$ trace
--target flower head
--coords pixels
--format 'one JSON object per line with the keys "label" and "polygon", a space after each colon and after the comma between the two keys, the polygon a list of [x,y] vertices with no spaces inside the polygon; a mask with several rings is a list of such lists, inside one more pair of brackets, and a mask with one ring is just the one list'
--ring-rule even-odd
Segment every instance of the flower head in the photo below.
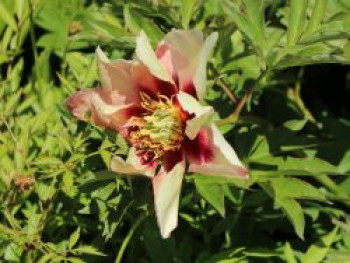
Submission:
{"label": "flower head", "polygon": [[217,39],[217,33],[212,33],[205,41],[201,32],[197,30],[172,30],[157,47],[156,51],[153,50],[145,33],[141,32],[136,43],[136,58],[132,61],[119,60],[110,62],[99,47],[96,51],[97,55],[102,87],[97,89],[90,89],[77,92],[67,99],[68,108],[76,118],[90,121],[97,125],[114,130],[122,135],[130,144],[129,154],[126,160],[118,156],[113,157],[110,168],[117,173],[126,174],[140,174],[145,175],[152,180],[157,220],[163,237],[167,238],[177,225],[179,198],[183,178],[188,162],[188,171],[215,176],[235,176],[241,178],[248,178],[247,171],[238,158],[234,150],[224,138],[217,127],[212,123],[214,112],[212,106],[202,106],[201,103],[205,94],[206,80],[206,63]]}
{"label": "flower head", "polygon": [[171,99],[163,95],[159,95],[157,99],[153,99],[145,93],[141,93],[141,105],[145,112],[143,115],[131,118],[130,121],[131,131],[129,135],[129,140],[136,150],[139,156],[142,156],[144,163],[151,162],[161,159],[164,155],[170,151],[175,151],[180,149],[184,137],[183,132],[184,123],[181,112],[181,109],[173,103]]}

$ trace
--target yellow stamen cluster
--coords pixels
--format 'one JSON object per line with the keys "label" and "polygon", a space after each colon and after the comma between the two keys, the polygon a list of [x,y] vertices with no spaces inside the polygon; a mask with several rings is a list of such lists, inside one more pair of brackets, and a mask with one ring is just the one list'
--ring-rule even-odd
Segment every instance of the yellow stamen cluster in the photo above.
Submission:
{"label": "yellow stamen cluster", "polygon": [[158,95],[158,99],[155,100],[145,93],[141,93],[141,105],[147,112],[141,117],[133,117],[130,123],[138,129],[130,133],[130,140],[131,142],[141,154],[145,154],[150,157],[151,161],[159,158],[169,151],[175,151],[181,147],[181,142],[183,139],[183,127],[180,110],[174,105],[170,99],[162,95]]}

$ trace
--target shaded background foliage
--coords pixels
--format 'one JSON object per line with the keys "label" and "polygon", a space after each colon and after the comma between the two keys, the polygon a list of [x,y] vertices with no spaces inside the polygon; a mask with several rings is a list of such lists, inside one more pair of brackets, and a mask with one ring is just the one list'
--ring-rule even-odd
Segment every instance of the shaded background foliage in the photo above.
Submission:
{"label": "shaded background foliage", "polygon": [[[350,79],[349,71],[350,53],[350,3],[346,0],[226,0],[85,1],[81,0],[0,0],[0,130],[0,259],[6,262],[198,262],[350,262],[349,208],[350,204],[350,125],[349,121]],[[107,170],[112,155],[127,153],[127,144],[116,134],[73,119],[64,107],[64,100],[75,91],[98,85],[94,51],[98,44],[114,59],[133,57],[135,38],[142,28],[155,46],[171,28],[194,28],[202,29],[205,34],[215,31],[219,32],[219,40],[208,68],[208,89],[206,103],[213,105],[222,119],[217,122],[250,171],[251,179],[247,181],[233,179],[209,178],[196,174],[188,175],[182,191],[179,226],[168,240],[161,240],[155,221],[149,181],[142,178],[129,179],[116,176]]]}

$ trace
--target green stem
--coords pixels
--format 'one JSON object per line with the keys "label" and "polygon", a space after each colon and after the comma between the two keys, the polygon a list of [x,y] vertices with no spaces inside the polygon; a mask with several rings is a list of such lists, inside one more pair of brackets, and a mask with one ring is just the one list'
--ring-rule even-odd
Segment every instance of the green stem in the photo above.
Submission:
{"label": "green stem", "polygon": [[248,98],[253,90],[257,89],[259,87],[261,80],[265,78],[268,73],[268,71],[266,68],[260,75],[253,86],[243,97],[239,102],[234,112],[225,118],[217,122],[217,125],[223,125],[231,123],[236,123],[240,117],[240,115],[246,103]]}
{"label": "green stem", "polygon": [[17,140],[10,126],[5,117],[2,119],[2,120],[6,127],[12,139],[16,144],[17,142]]}
{"label": "green stem", "polygon": [[306,119],[313,123],[316,123],[316,120],[312,114],[306,106],[304,102],[301,97],[300,92],[301,87],[300,83],[298,83],[296,84],[295,93],[295,102]]}
{"label": "green stem", "polygon": [[210,68],[214,75],[217,83],[220,88],[225,92],[228,97],[233,103],[237,103],[237,101],[236,97],[234,93],[229,87],[229,86],[224,79],[224,75],[220,75],[217,69],[211,64],[210,63]]}
{"label": "green stem", "polygon": [[133,235],[135,231],[142,222],[147,218],[148,214],[149,213],[145,213],[141,215],[133,225],[129,231],[120,248],[118,254],[116,258],[115,263],[119,263],[122,262],[122,258],[127,246]]}

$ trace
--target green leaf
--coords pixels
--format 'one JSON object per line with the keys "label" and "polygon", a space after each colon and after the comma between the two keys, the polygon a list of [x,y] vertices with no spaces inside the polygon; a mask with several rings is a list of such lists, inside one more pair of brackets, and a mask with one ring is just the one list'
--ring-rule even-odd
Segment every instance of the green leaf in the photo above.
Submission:
{"label": "green leaf", "polygon": [[292,198],[288,197],[275,196],[274,193],[273,189],[269,185],[264,183],[259,185],[267,192],[267,194],[274,198],[274,207],[277,209],[281,208],[293,226],[297,235],[302,239],[304,239],[305,220],[303,211],[299,203]]}
{"label": "green leaf", "polygon": [[127,5],[124,5],[124,12],[125,22],[127,26],[134,34],[139,34],[140,30],[144,30],[148,37],[154,42],[158,42],[162,39],[164,34],[163,33],[155,23],[142,15],[142,14],[131,8],[129,4],[125,4]]}
{"label": "green leaf", "polygon": [[251,28],[256,41],[259,45],[260,47],[264,46],[265,42],[265,29],[264,24],[265,20],[264,15],[264,0],[246,0],[242,2],[244,2],[246,9],[247,16],[251,24]]}
{"label": "green leaf", "polygon": [[310,35],[302,36],[304,37],[300,40],[300,44],[304,45],[308,45],[322,42],[331,41],[344,40],[350,38],[350,34],[349,32],[335,31],[327,32],[329,31],[317,31],[317,33]]}
{"label": "green leaf", "polygon": [[0,20],[4,21],[4,22],[10,26],[13,31],[17,31],[17,24],[14,18],[14,17],[10,11],[6,6],[5,3],[0,2]]}
{"label": "green leaf", "polygon": [[284,255],[287,263],[297,263],[296,259],[295,258],[294,252],[289,242],[286,242],[285,246],[284,247]]}
{"label": "green leaf", "polygon": [[78,227],[71,235],[69,239],[69,249],[72,249],[77,243],[80,237],[80,227]]}
{"label": "green leaf", "polygon": [[300,120],[291,120],[284,123],[283,126],[290,130],[294,131],[298,131],[302,130],[308,121],[307,119],[304,119]]}
{"label": "green leaf", "polygon": [[63,163],[61,159],[55,157],[45,156],[40,156],[35,160],[34,164],[40,166],[48,166],[52,165],[55,166],[59,166],[63,165]]}
{"label": "green leaf", "polygon": [[41,182],[36,182],[35,186],[35,190],[41,200],[44,201],[50,200],[54,195],[56,191],[56,190],[53,183],[49,184]]}
{"label": "green leaf", "polygon": [[8,99],[5,105],[5,115],[9,115],[13,114],[13,113],[18,105],[19,104],[22,93],[23,92],[17,92],[8,97]]}
{"label": "green leaf", "polygon": [[21,256],[23,252],[23,246],[12,242],[6,248],[4,256],[5,261],[10,262],[20,262]]}
{"label": "green leaf", "polygon": [[289,18],[287,34],[287,45],[290,46],[294,46],[298,41],[304,29],[304,26],[306,17],[306,13],[308,1],[306,0],[290,0],[290,7]]}
{"label": "green leaf", "polygon": [[285,213],[287,217],[294,227],[295,230],[297,235],[302,239],[304,239],[305,218],[301,207],[299,203],[293,199],[291,198],[284,198],[282,199],[277,199],[275,200],[276,208],[280,207]]}
{"label": "green leaf", "polygon": [[65,46],[67,41],[67,37],[63,32],[59,32],[57,33],[47,33],[41,36],[39,40],[37,42],[37,46],[39,47],[46,48],[50,48],[58,50],[62,50]]}
{"label": "green leaf", "polygon": [[274,190],[275,198],[280,199],[288,197],[299,199],[310,199],[322,201],[326,201],[325,196],[316,188],[310,184],[306,182],[296,178],[274,178],[269,181],[273,190]]}
{"label": "green leaf", "polygon": [[310,57],[296,56],[287,56],[282,59],[278,64],[274,65],[274,68],[277,69],[287,68],[288,67],[303,66],[315,64],[322,64],[326,63],[339,64],[349,65],[350,64],[350,60],[345,57],[340,55],[326,54],[318,54],[320,55],[315,55]]}
{"label": "green leaf", "polygon": [[240,31],[246,36],[249,41],[256,49],[259,55],[263,55],[262,52],[264,44],[264,9],[263,0],[247,0],[249,1],[244,1],[247,14],[243,14],[240,9],[237,3],[232,3],[229,1],[225,1],[226,6],[225,11],[230,19],[231,19]]}
{"label": "green leaf", "polygon": [[276,28],[268,27],[266,30],[267,33],[266,42],[264,46],[264,51],[267,56],[266,60],[267,64],[271,64],[269,62],[269,58],[274,56],[275,50],[279,45],[284,34],[285,34],[285,30],[279,29],[281,28]]}
{"label": "green leaf", "polygon": [[68,262],[75,263],[84,263],[87,262],[79,258],[73,257],[68,257],[67,260]]}
{"label": "green leaf", "polygon": [[304,34],[306,35],[311,34],[317,30],[320,26],[324,18],[324,16],[328,1],[326,0],[322,0],[324,1],[314,1],[314,4],[312,14]]}
{"label": "green leaf", "polygon": [[340,173],[336,167],[329,163],[324,160],[315,157],[313,158],[308,157],[306,158],[297,158],[291,157],[283,158],[281,157],[263,156],[262,155],[257,158],[252,158],[251,162],[255,163],[262,164],[273,171],[278,171],[286,175],[309,175],[332,174],[338,174]]}
{"label": "green leaf", "polygon": [[251,148],[249,155],[249,160],[258,160],[262,158],[265,158],[270,156],[270,147],[266,137],[262,135],[258,135],[255,140],[253,145]]}
{"label": "green leaf", "polygon": [[80,254],[86,254],[100,256],[105,256],[105,254],[99,251],[95,247],[87,245],[82,245],[84,246],[79,246],[78,248],[71,250],[75,253]]}
{"label": "green leaf", "polygon": [[62,190],[66,195],[70,197],[74,197],[77,193],[77,188],[74,184],[74,180],[75,174],[72,172],[68,170],[63,175],[63,179]]}
{"label": "green leaf", "polygon": [[323,262],[323,260],[326,256],[330,249],[331,245],[335,242],[338,231],[338,227],[335,227],[332,231],[325,236],[321,238],[320,242],[317,243],[310,246],[303,258],[303,263],[318,263]]}
{"label": "green leaf", "polygon": [[23,168],[25,165],[26,160],[28,156],[29,150],[29,127],[27,126],[23,126],[22,130],[21,128],[21,133],[18,141],[16,145],[16,149],[14,158],[15,158],[16,167],[19,169],[23,169]]}
{"label": "green leaf", "polygon": [[222,186],[214,181],[214,179],[212,182],[204,180],[201,179],[200,176],[196,176],[195,181],[196,187],[198,191],[204,199],[208,201],[223,217],[225,215],[224,196],[224,191]]}
{"label": "green leaf", "polygon": [[181,20],[183,28],[188,29],[189,23],[192,17],[195,5],[197,0],[182,0],[181,9],[181,15],[182,13]]}
{"label": "green leaf", "polygon": [[22,211],[26,219],[26,224],[27,222],[26,229],[26,234],[30,236],[33,236],[37,234],[41,226],[41,224],[42,214],[38,212],[38,205],[34,204],[32,204],[28,202],[27,204],[26,202],[26,208],[24,209],[22,209]]}
{"label": "green leaf", "polygon": [[56,257],[56,255],[52,253],[48,253],[48,254],[43,255],[38,262],[39,263],[43,263],[52,262],[51,260]]}

